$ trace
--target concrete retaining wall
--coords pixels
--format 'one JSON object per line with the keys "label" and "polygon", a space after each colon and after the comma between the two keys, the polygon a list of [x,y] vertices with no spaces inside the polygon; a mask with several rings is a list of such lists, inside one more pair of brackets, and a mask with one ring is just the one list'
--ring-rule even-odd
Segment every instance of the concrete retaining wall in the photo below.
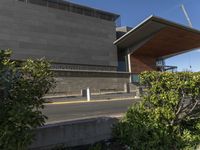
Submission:
{"label": "concrete retaining wall", "polygon": [[92,119],[82,120],[77,121],[73,121],[55,124],[51,125],[47,125],[43,127],[36,130],[36,142],[35,140],[30,148],[32,150],[49,150],[55,147],[60,145],[70,147],[75,146],[79,146],[84,145],[93,144],[100,141],[107,140],[111,138],[112,129],[113,125],[117,123],[119,119],[115,118],[96,118]]}
{"label": "concrete retaining wall", "polygon": [[61,94],[70,95],[77,94],[81,94],[81,89],[84,89],[88,87],[90,88],[92,93],[99,93],[101,89],[105,89],[112,90],[112,88],[114,92],[119,91],[123,91],[124,89],[124,84],[129,82],[129,73],[105,72],[77,71],[65,71],[59,70],[61,71],[55,71],[55,77],[57,84],[56,88],[50,93],[55,94]]}

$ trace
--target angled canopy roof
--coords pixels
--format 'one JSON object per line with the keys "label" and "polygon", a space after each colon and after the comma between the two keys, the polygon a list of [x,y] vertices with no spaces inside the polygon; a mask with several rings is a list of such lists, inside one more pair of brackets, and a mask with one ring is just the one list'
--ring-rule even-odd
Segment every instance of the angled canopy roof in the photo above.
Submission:
{"label": "angled canopy roof", "polygon": [[161,18],[153,16],[151,16],[134,28],[118,39],[113,43],[119,47],[119,48],[126,49],[128,48],[132,53],[140,55],[146,55],[158,58],[161,57],[165,58],[173,56],[182,53],[195,49],[200,48],[200,31],[195,29],[178,24]]}

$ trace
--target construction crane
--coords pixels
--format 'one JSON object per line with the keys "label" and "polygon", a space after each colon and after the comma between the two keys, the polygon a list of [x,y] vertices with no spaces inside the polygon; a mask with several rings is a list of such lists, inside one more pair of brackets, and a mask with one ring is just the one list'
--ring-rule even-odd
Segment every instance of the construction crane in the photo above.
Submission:
{"label": "construction crane", "polygon": [[189,27],[191,27],[192,29],[192,26],[193,28],[192,23],[186,10],[184,5],[182,3],[181,8],[186,18],[189,25]]}
{"label": "construction crane", "polygon": [[[182,5],[180,6],[187,20],[189,27],[191,27],[192,29],[193,26],[189,16],[185,8],[184,4],[180,4]],[[189,63],[190,69],[192,69],[191,62],[190,53],[189,55]]]}

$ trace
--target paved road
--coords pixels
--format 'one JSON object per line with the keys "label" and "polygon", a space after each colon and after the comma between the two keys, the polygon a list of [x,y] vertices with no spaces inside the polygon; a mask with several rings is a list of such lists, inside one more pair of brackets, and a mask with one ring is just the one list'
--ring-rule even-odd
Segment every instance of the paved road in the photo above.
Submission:
{"label": "paved road", "polygon": [[[120,99],[135,97],[135,92],[131,92],[133,93],[111,93],[96,95],[91,95],[91,99],[94,100],[109,100],[114,99],[118,98],[116,99],[122,98]],[[80,101],[88,99],[86,97],[78,96],[64,96],[64,94],[62,98],[62,96],[57,97],[55,96],[46,96],[46,101],[49,102],[67,102],[65,101],[69,102],[72,101],[72,102],[76,101]]]}
{"label": "paved road", "polygon": [[86,118],[94,117],[99,116],[106,116],[123,114],[136,100],[131,100],[128,99],[124,100],[111,100],[105,101],[85,102],[78,103],[58,104],[47,104],[44,109],[43,112],[49,118],[47,122],[48,123],[60,122],[68,120],[72,120]]}

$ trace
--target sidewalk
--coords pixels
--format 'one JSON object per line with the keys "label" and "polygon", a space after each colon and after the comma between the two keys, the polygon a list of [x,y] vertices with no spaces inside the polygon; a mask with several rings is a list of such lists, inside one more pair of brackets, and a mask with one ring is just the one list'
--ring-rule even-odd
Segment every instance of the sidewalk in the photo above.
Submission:
{"label": "sidewalk", "polygon": [[[135,92],[128,93],[124,93],[120,92],[122,93],[111,93],[103,94],[95,95],[91,95],[91,101],[106,100],[121,99],[119,98],[124,99],[134,99],[135,93]],[[83,101],[87,101],[87,98],[86,97],[78,96],[65,96],[61,95],[60,98],[58,94],[57,96],[46,96],[45,98],[47,103],[62,102],[68,102]]]}

